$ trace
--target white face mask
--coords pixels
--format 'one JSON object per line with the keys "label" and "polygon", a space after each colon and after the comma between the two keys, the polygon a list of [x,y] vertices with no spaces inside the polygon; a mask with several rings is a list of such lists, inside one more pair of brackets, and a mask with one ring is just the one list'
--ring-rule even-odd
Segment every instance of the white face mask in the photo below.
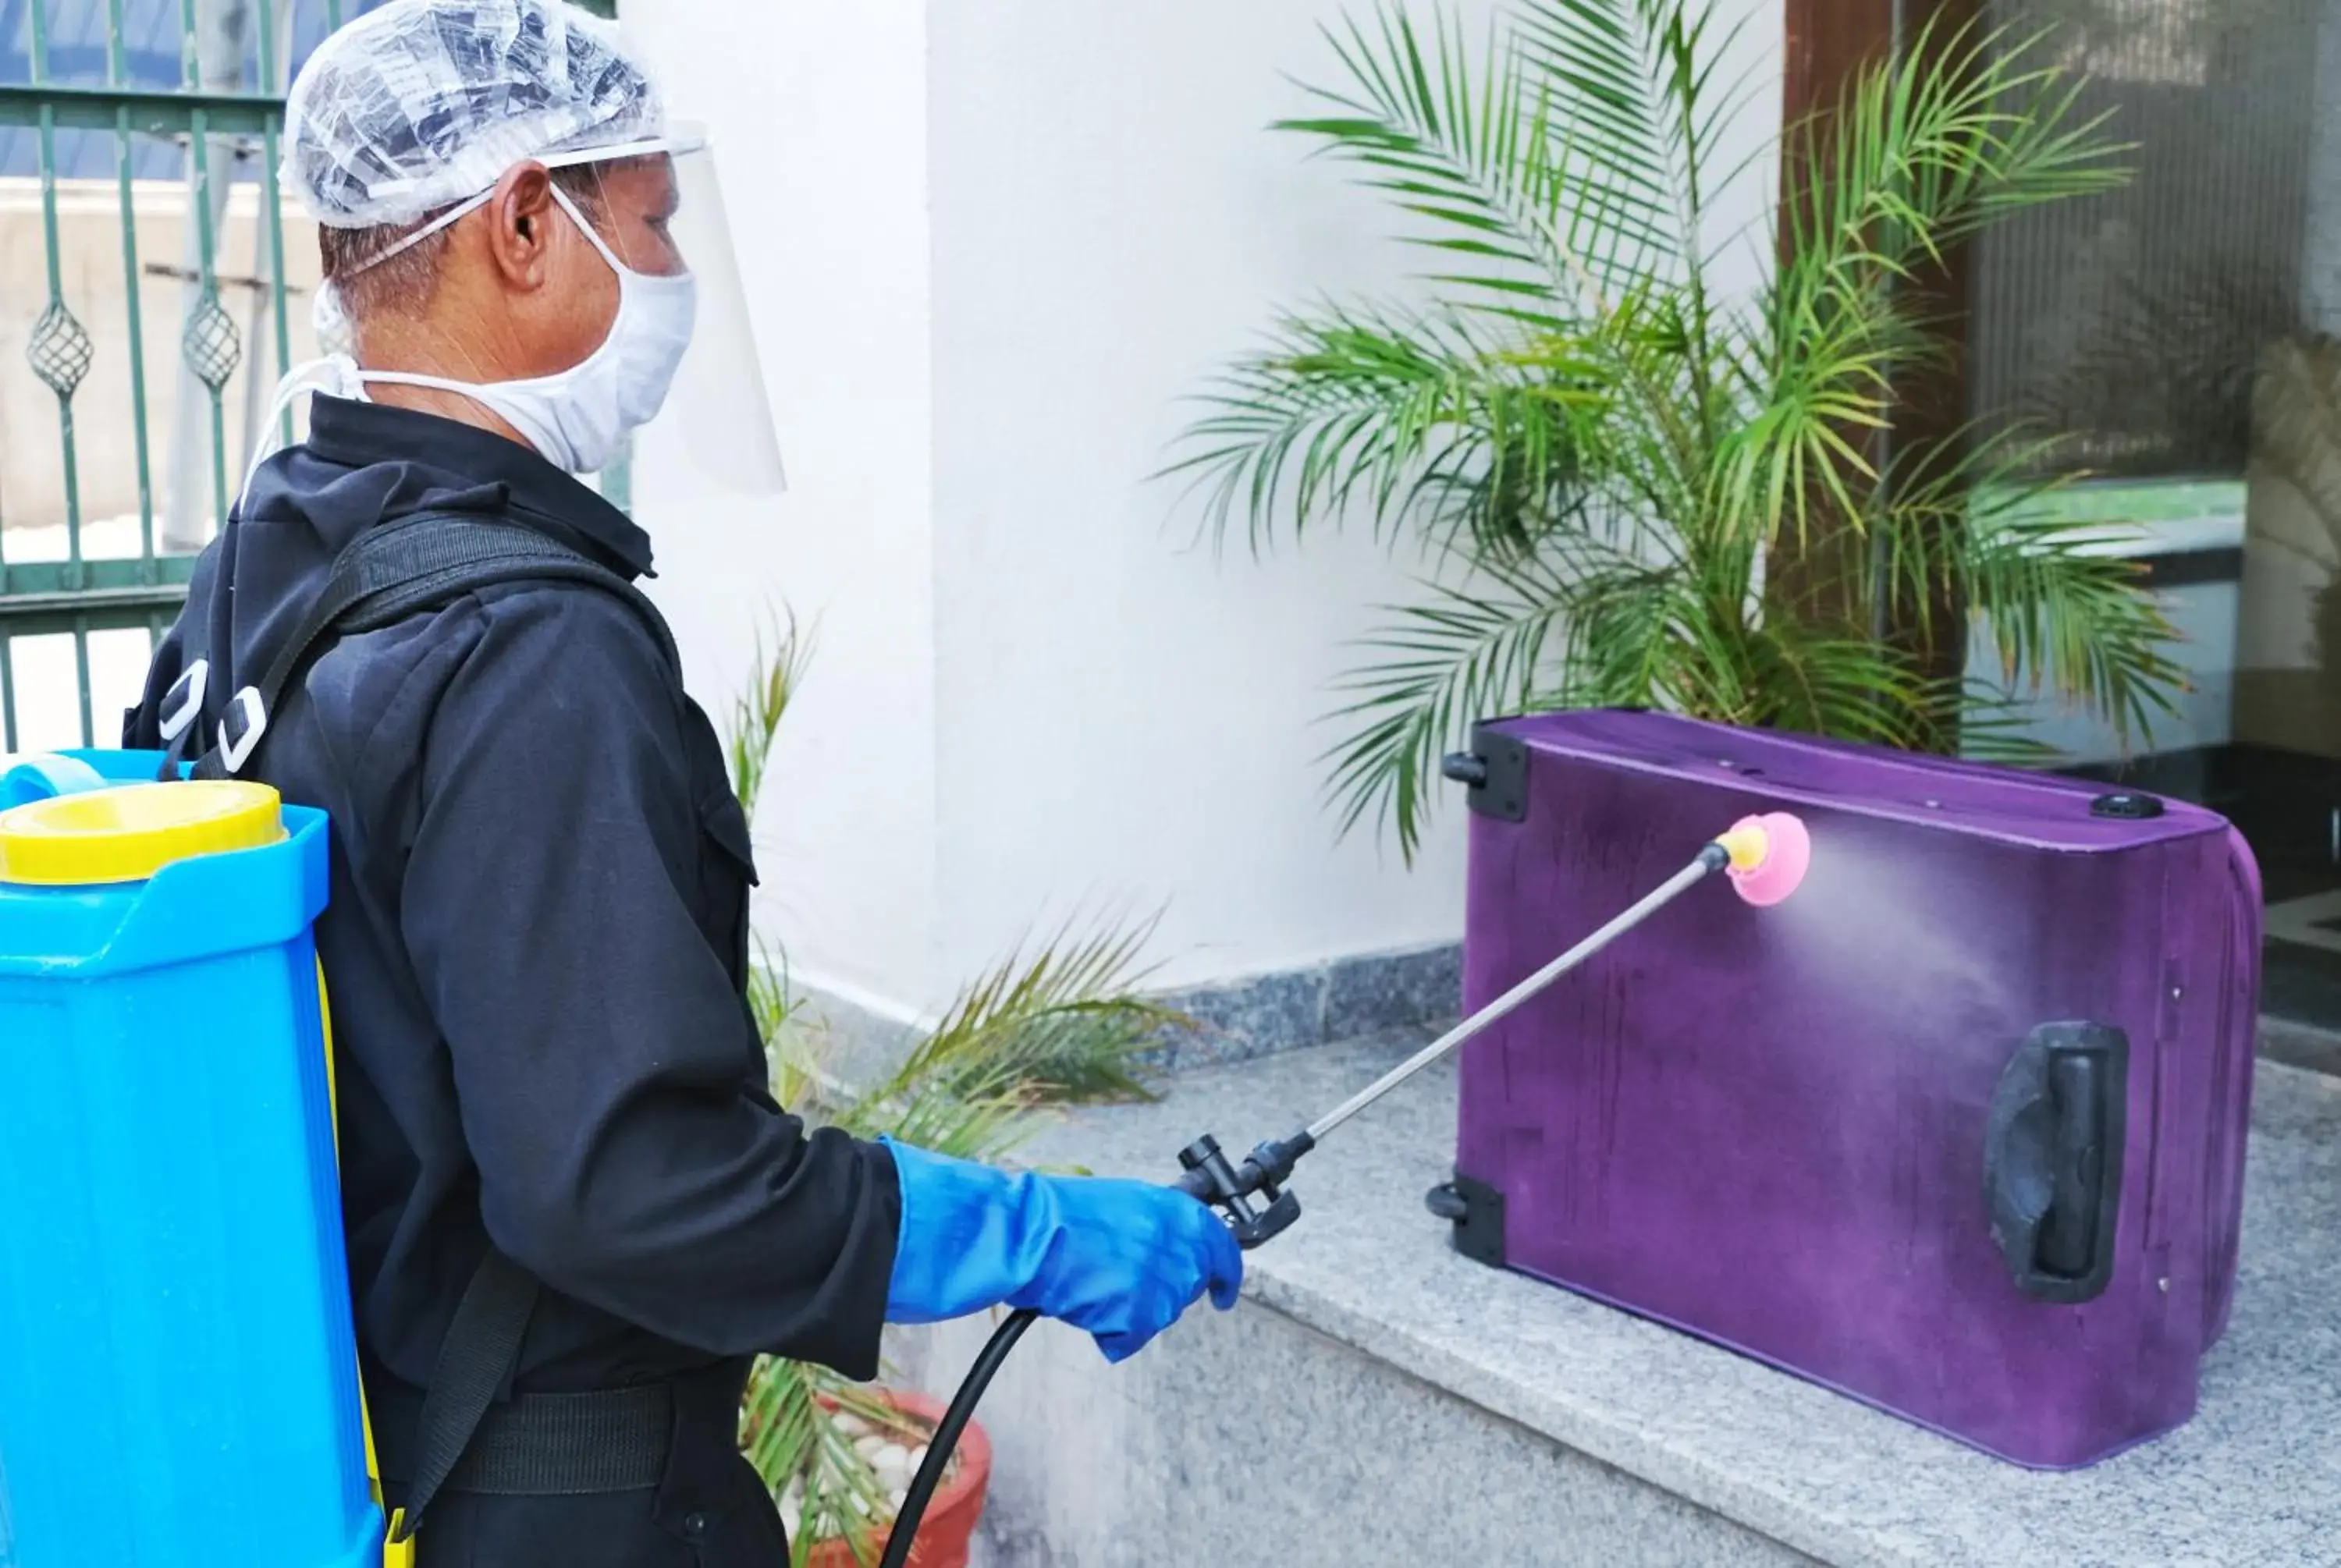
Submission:
{"label": "white face mask", "polygon": [[[327,357],[294,367],[281,382],[261,429],[274,432],[280,416],[304,389],[362,401],[367,381],[451,391],[478,402],[503,418],[548,461],[572,473],[597,472],[614,457],[624,436],[658,414],[693,334],[697,287],[692,274],[646,275],[625,266],[557,185],[552,194],[618,277],[619,306],[603,342],[581,363],[551,376],[479,384],[410,372],[374,371],[358,366],[348,352],[349,324],[334,286],[325,283],[313,303],[313,318]],[[372,265],[447,225],[489,199],[484,194],[450,212],[366,264]],[[265,440],[256,446],[245,476],[244,491],[274,445]]]}
{"label": "white face mask", "polygon": [[640,273],[625,266],[557,184],[552,195],[617,276],[620,291],[617,311],[603,342],[581,363],[552,375],[492,383],[474,383],[415,373],[357,370],[361,381],[420,386],[457,392],[483,404],[504,419],[549,461],[573,473],[596,472],[615,456],[625,435],[657,416],[692,339],[696,315],[696,281],[689,272],[667,275]]}

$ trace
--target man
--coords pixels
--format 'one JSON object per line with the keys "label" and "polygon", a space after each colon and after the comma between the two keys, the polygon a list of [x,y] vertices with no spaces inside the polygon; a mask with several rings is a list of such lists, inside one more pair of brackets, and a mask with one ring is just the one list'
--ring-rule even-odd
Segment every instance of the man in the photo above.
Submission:
{"label": "man", "polygon": [[[638,605],[588,583],[511,581],[330,642],[255,726],[230,702],[284,651],[343,551],[367,531],[427,512],[533,531],[628,581],[649,571],[652,541],[579,480],[661,407],[696,313],[671,133],[652,84],[605,27],[553,0],[396,0],[330,37],[292,88],[283,175],[319,219],[327,282],[354,333],[354,355],[325,366],[306,442],[258,463],[158,654],[125,743],[155,748],[184,708],[199,707],[193,746],[332,814],[334,887],[317,939],[333,993],[346,1236],[365,1385],[391,1503],[413,1504],[446,1471],[416,1534],[423,1566],[777,1568],[788,1559],[774,1506],[735,1449],[736,1408],[750,1357],[768,1352],[874,1375],[882,1322],[931,1321],[1003,1303],[1035,1307],[1092,1332],[1110,1356],[1131,1355],[1206,1292],[1231,1305],[1241,1261],[1222,1223],[1175,1190],[1131,1183],[1023,1176],[803,1126],[767,1097],[761,1047],[744,1001],[752,853],[716,740]],[[448,1427],[451,1386],[480,1383],[480,1325],[505,1310],[523,1325],[486,1418]],[[433,1460],[453,1429],[461,1462]]]}

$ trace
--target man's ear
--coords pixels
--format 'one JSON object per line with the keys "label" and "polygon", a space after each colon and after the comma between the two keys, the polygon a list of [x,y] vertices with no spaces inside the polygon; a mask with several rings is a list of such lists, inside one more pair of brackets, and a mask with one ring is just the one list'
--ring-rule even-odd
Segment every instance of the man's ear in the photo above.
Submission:
{"label": "man's ear", "polygon": [[507,171],[496,184],[485,206],[486,242],[495,263],[509,288],[531,291],[543,285],[548,276],[555,204],[553,197],[551,176],[543,164],[530,160]]}

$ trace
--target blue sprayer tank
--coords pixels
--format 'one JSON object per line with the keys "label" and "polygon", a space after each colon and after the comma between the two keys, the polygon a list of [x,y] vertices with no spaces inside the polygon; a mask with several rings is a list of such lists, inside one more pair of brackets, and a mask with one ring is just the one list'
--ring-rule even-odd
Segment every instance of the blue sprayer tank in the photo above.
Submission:
{"label": "blue sprayer tank", "polygon": [[65,791],[0,811],[0,1568],[374,1568],[383,1563],[383,1522],[370,1486],[338,1202],[325,1026],[311,928],[327,897],[327,821],[254,784],[153,784],[160,757],[117,751],[0,770],[0,801]]}

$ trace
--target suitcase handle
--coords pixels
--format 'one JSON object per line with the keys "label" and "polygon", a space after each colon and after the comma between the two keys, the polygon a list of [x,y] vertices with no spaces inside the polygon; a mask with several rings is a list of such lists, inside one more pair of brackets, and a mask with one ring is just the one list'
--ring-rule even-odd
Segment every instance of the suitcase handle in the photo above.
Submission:
{"label": "suitcase handle", "polygon": [[2037,1299],[2063,1303],[2085,1302],[2103,1293],[2110,1278],[2123,1166],[2128,1042],[2122,1030],[2097,1023],[2064,1022],[2041,1025],[2016,1049],[1995,1087],[1987,1119],[1983,1164],[1990,1230],[2017,1289]]}

